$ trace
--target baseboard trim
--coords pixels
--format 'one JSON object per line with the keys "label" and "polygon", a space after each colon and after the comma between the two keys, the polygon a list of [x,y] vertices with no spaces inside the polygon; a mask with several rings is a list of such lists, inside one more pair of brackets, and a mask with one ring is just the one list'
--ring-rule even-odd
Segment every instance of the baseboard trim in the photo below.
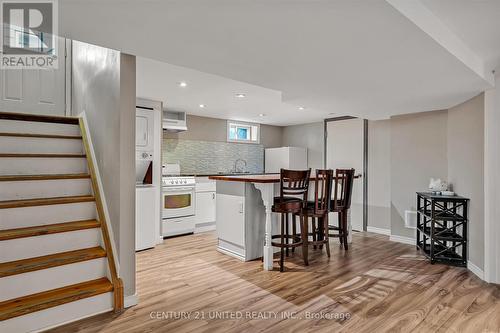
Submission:
{"label": "baseboard trim", "polygon": [[472,262],[468,261],[467,264],[467,269],[470,271],[482,280],[484,280],[484,271],[474,264]]}
{"label": "baseboard trim", "polygon": [[45,332],[48,330],[52,329],[72,323],[78,321],[88,318],[96,316],[100,314],[113,312],[114,308],[110,308],[105,310],[99,311],[98,312],[83,316],[77,318],[53,325],[31,331],[31,333],[40,333]]}
{"label": "baseboard trim", "polygon": [[369,226],[367,226],[367,232],[370,232],[385,235],[390,236],[391,234],[391,230],[389,229],[375,227]]}
{"label": "baseboard trim", "polygon": [[138,304],[138,298],[137,294],[133,294],[135,295],[125,296],[124,299],[124,307],[127,308],[134,306]]}
{"label": "baseboard trim", "polygon": [[400,243],[412,245],[416,245],[416,239],[412,237],[407,237],[396,235],[392,235],[391,233],[389,240],[390,238],[390,241],[398,242]]}
{"label": "baseboard trim", "polygon": [[216,225],[214,222],[213,224],[205,225],[195,226],[195,230],[194,233],[200,233],[212,231],[216,230]]}
{"label": "baseboard trim", "polygon": [[217,251],[218,251],[225,254],[240,260],[243,261],[245,261],[245,258],[239,254],[230,250],[219,247],[217,247]]}

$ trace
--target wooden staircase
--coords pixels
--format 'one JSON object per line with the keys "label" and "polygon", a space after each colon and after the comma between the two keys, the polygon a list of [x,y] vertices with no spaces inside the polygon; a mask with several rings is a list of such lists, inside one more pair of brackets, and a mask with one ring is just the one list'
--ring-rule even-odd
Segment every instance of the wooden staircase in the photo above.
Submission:
{"label": "wooden staircase", "polygon": [[37,331],[92,315],[112,310],[120,312],[123,308],[123,284],[118,275],[102,201],[84,122],[78,118],[20,114],[0,112],[0,332],[22,332]]}

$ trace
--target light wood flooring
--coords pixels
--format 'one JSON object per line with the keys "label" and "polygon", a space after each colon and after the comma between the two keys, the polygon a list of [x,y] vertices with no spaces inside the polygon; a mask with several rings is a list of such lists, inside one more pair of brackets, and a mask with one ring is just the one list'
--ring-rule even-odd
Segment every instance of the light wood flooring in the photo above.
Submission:
{"label": "light wood flooring", "polygon": [[140,303],[120,314],[103,314],[55,329],[50,332],[314,332],[500,332],[500,287],[486,284],[464,268],[451,267],[439,264],[432,265],[412,246],[389,241],[387,236],[365,233],[354,233],[352,245],[347,253],[340,248],[337,240],[331,240],[332,256],[329,261],[324,251],[310,250],[310,266],[304,267],[299,252],[286,261],[286,271],[280,274],[276,261],[274,271],[263,271],[260,260],[244,263],[216,251],[216,237],[214,232],[166,239],[163,245],[137,254],[137,292]]}

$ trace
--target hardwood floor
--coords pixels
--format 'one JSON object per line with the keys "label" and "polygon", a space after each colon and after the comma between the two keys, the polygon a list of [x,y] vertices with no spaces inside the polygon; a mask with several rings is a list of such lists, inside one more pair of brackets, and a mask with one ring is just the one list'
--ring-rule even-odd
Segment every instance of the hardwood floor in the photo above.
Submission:
{"label": "hardwood floor", "polygon": [[[500,332],[500,287],[486,284],[465,269],[436,264],[432,265],[411,246],[389,241],[387,236],[365,233],[354,233],[352,245],[347,254],[334,239],[331,244],[332,256],[329,260],[323,251],[309,249],[309,267],[303,267],[300,251],[286,261],[286,272],[279,273],[277,261],[273,272],[262,271],[262,263],[258,261],[244,263],[216,251],[215,233],[205,233],[166,240],[163,245],[137,254],[137,291],[140,304],[119,314],[103,314],[55,329],[49,332],[287,332]],[[344,320],[339,319],[344,314]]]}

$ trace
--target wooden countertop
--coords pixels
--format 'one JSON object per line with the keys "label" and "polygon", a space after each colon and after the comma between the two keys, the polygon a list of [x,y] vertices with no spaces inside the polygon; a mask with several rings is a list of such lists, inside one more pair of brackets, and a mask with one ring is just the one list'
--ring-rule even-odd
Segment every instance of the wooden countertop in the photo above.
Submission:
{"label": "wooden countertop", "polygon": [[280,180],[280,174],[265,174],[263,175],[223,175],[211,176],[208,178],[214,180],[231,181],[241,182],[264,183],[278,183]]}
{"label": "wooden countertop", "polygon": [[[213,176],[207,177],[212,180],[229,181],[239,182],[262,183],[280,183],[280,174],[265,174],[261,175],[229,175]],[[311,176],[309,180],[313,181],[315,180],[315,176]],[[353,178],[361,178],[361,175],[357,175]]]}

